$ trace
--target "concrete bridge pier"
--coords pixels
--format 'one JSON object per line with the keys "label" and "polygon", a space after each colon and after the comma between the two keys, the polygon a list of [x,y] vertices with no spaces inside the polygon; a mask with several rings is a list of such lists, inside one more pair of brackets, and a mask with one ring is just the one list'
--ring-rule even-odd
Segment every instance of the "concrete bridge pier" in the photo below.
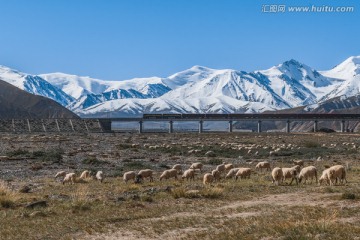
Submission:
{"label": "concrete bridge pier", "polygon": [[292,132],[290,130],[290,122],[291,124],[290,120],[287,120],[286,125],[286,132],[288,133]]}
{"label": "concrete bridge pier", "polygon": [[173,121],[169,121],[169,133],[173,133]]}
{"label": "concrete bridge pier", "polygon": [[200,120],[199,123],[199,133],[203,133],[203,120]]}
{"label": "concrete bridge pier", "polygon": [[318,131],[318,120],[315,120],[314,123],[314,130],[313,128],[314,132],[316,132]]}
{"label": "concrete bridge pier", "polygon": [[139,127],[138,131],[139,133],[143,133],[143,121],[139,121]]}
{"label": "concrete bridge pier", "polygon": [[233,132],[233,122],[231,119],[229,122],[229,131],[230,133]]}
{"label": "concrete bridge pier", "polygon": [[345,126],[345,120],[342,120],[341,123],[341,131],[342,133],[346,131]]}
{"label": "concrete bridge pier", "polygon": [[262,121],[260,120],[258,120],[257,131],[258,133],[262,132]]}

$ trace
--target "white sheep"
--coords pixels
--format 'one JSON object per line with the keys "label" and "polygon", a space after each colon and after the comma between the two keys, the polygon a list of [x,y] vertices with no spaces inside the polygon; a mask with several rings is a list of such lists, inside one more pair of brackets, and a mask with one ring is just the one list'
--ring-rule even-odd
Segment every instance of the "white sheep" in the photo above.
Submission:
{"label": "white sheep", "polygon": [[318,182],[317,175],[317,171],[316,167],[312,166],[307,166],[309,167],[305,167],[300,171],[299,176],[299,182],[300,184],[303,178],[304,180],[304,185],[309,177],[310,179],[311,177],[311,184],[313,179],[315,176],[316,183]]}
{"label": "white sheep", "polygon": [[82,172],[79,178],[82,179],[86,179],[90,177],[91,172],[87,170],[86,170]]}
{"label": "white sheep", "polygon": [[281,168],[277,167],[275,167],[272,171],[271,176],[272,174],[272,183],[276,183],[274,184],[279,185],[283,178],[283,173]]}
{"label": "white sheep", "polygon": [[125,172],[123,176],[123,179],[126,184],[129,180],[135,180],[136,174],[134,171],[127,171],[129,172]]}
{"label": "white sheep", "polygon": [[65,171],[60,171],[56,173],[55,178],[60,177],[65,177],[66,173]]}
{"label": "white sheep", "polygon": [[104,179],[104,176],[102,171],[98,171],[95,176],[96,179],[102,183]]}
{"label": "white sheep", "polygon": [[331,169],[327,168],[329,169],[325,169],[322,173],[321,177],[319,179],[319,185],[321,185],[323,183],[330,185],[332,184],[330,180],[330,172],[329,170]]}
{"label": "white sheep", "polygon": [[193,163],[190,167],[189,169],[195,169],[193,170],[199,169],[201,173],[203,166],[203,164],[199,162],[195,163]]}
{"label": "white sheep", "polygon": [[209,184],[214,181],[214,176],[210,173],[206,173],[203,177],[203,183],[204,185]]}
{"label": "white sheep", "polygon": [[66,174],[62,182],[62,184],[69,183],[74,184],[76,181],[76,177],[75,173],[69,173],[67,174]]}
{"label": "white sheep", "polygon": [[181,164],[175,164],[172,168],[172,169],[176,169],[179,174],[183,173],[182,172],[182,168]]}
{"label": "white sheep", "polygon": [[182,179],[186,179],[185,178],[188,180],[191,179],[189,180],[194,180],[195,178],[195,170],[193,169],[189,169],[185,171],[184,172],[182,176]]}
{"label": "white sheep", "polygon": [[296,170],[297,174],[299,174],[301,170],[301,169],[300,165],[296,165],[292,167],[292,168]]}
{"label": "white sheep", "polygon": [[160,182],[163,179],[168,179],[174,177],[176,179],[177,179],[178,171],[177,169],[168,169],[170,170],[166,170],[161,174],[160,178]]}
{"label": "white sheep", "polygon": [[293,164],[304,167],[304,161],[302,160],[293,160]]}
{"label": "white sheep", "polygon": [[298,183],[298,181],[296,175],[297,175],[297,171],[295,167],[291,167],[293,168],[282,168],[283,180],[281,181],[285,181],[287,178],[291,178],[290,186],[292,183],[294,179],[296,182],[297,185]]}
{"label": "white sheep", "polygon": [[153,180],[153,170],[149,169],[143,169],[145,170],[140,170],[137,175],[136,178],[136,182],[141,182],[139,181],[145,178],[149,178],[151,183]]}
{"label": "white sheep", "polygon": [[230,163],[231,164],[225,164],[225,171],[228,171],[234,168],[234,165]]}
{"label": "white sheep", "polygon": [[347,183],[346,176],[346,171],[344,166],[342,165],[336,165],[329,168],[330,182],[331,185],[334,185],[334,182],[336,185],[338,178],[340,183],[343,183],[344,179],[346,184]]}
{"label": "white sheep", "polygon": [[221,178],[221,172],[218,170],[216,169],[211,172],[211,173],[213,176],[215,181],[219,181]]}
{"label": "white sheep", "polygon": [[249,168],[239,168],[239,169],[235,175],[235,179],[236,181],[239,176],[241,179],[246,178],[250,178],[251,173],[251,169]]}
{"label": "white sheep", "polygon": [[234,168],[230,169],[225,177],[226,179],[234,177],[237,172],[239,169],[240,168]]}
{"label": "white sheep", "polygon": [[266,161],[262,161],[264,162],[259,162],[255,167],[255,169],[260,169],[261,172],[263,168],[269,171],[271,170],[270,163]]}

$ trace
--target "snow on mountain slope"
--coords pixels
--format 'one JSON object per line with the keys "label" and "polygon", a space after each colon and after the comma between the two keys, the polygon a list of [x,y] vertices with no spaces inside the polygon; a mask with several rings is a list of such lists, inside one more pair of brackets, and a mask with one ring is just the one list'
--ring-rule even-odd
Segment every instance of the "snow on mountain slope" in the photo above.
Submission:
{"label": "snow on mountain slope", "polygon": [[137,78],[129,80],[119,81],[108,81],[79,76],[60,73],[51,73],[49,74],[42,74],[41,76],[48,81],[76,99],[77,100],[70,105],[70,109],[79,108],[77,107],[85,108],[98,103],[116,99],[129,98],[156,98],[171,90],[170,88],[163,83],[161,78],[154,77],[150,78]]}
{"label": "snow on mountain slope", "polygon": [[102,115],[109,111],[115,111],[115,115],[141,114],[147,112],[183,112],[187,113],[222,112],[260,112],[268,110],[275,110],[314,104],[318,104],[331,98],[342,95],[348,97],[360,94],[360,57],[351,57],[331,70],[319,72],[306,65],[294,60],[290,60],[266,70],[247,72],[228,69],[217,70],[201,66],[196,66],[164,78],[155,77],[145,78],[137,78],[121,81],[108,81],[59,73],[44,74],[37,76],[28,75],[5,67],[0,67],[0,76],[10,83],[29,92],[52,98],[79,114],[83,116],[93,116]]}
{"label": "snow on mountain slope", "polygon": [[64,90],[63,91],[77,99],[87,94],[103,94],[103,93],[121,89],[129,91],[130,90],[134,90],[144,95],[149,95],[149,97],[157,97],[163,94],[163,90],[158,92],[154,88],[153,86],[161,86],[164,90],[163,86],[168,87],[164,83],[161,78],[156,77],[144,78],[136,78],[128,80],[118,81],[113,81],[101,80],[92,78],[66,74],[62,73],[49,73],[39,75],[52,84]]}
{"label": "snow on mountain slope", "polygon": [[321,75],[320,73],[306,65],[302,64],[297,61],[292,59],[270,69],[259,71],[260,72],[269,78],[270,82],[269,86],[292,107],[316,103],[322,96],[332,89],[332,82],[327,78]]}
{"label": "snow on mountain slope", "polygon": [[205,71],[198,71],[195,76],[202,76],[202,79],[192,77],[193,80],[176,89],[165,94],[161,98],[170,100],[173,99],[193,99],[201,97],[217,97],[226,96],[234,99],[252,102],[258,102],[263,103],[271,107],[280,108],[285,108],[290,106],[285,102],[275,93],[268,86],[268,80],[264,75],[236,71],[227,69],[223,70],[217,70],[206,68],[201,68]]}
{"label": "snow on mountain slope", "polygon": [[323,71],[322,74],[332,79],[337,80],[337,84],[334,86],[332,91],[330,91],[322,98],[319,100],[322,102],[338,96],[351,97],[360,94],[360,56],[354,56],[347,59],[343,62],[332,69],[327,71]]}
{"label": "snow on mountain slope", "polygon": [[47,97],[56,101],[62,105],[66,106],[75,99],[68,95],[60,89],[54,86],[42,78],[38,76],[26,74],[9,68],[8,67],[0,66],[0,78],[5,81],[21,89],[33,94],[42,96]]}
{"label": "snow on mountain slope", "polygon": [[144,113],[210,113],[208,112],[217,113],[231,113],[235,112],[242,113],[253,113],[261,111],[276,110],[275,108],[272,108],[263,103],[243,101],[224,96],[222,97],[189,98],[187,99],[176,99],[170,100],[161,98],[153,99],[120,99],[103,102],[85,109],[77,109],[76,113],[82,116],[101,116],[106,117],[111,112],[111,117],[116,117],[134,115],[140,115]]}
{"label": "snow on mountain slope", "polygon": [[84,77],[73,75],[61,73],[52,73],[48,74],[42,74],[38,75],[53,85],[61,89],[66,93],[76,99],[87,94],[100,94],[106,90],[110,86],[111,82],[95,79],[88,77]]}
{"label": "snow on mountain slope", "polygon": [[321,71],[320,73],[325,76],[331,78],[343,80],[350,80],[354,78],[355,76],[360,75],[360,56],[352,56],[347,59],[338,65],[331,69],[326,71]]}

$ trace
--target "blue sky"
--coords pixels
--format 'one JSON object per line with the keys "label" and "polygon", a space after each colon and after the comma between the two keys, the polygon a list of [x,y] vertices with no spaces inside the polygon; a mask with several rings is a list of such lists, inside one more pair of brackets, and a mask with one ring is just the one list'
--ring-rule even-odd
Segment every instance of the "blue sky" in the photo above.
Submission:
{"label": "blue sky", "polygon": [[[359,29],[360,3],[356,0],[190,0],[23,0],[0,0],[1,11],[0,18],[0,64],[33,74],[61,72],[110,80],[130,79],[134,77],[167,76],[195,65],[201,65],[213,68],[229,68],[248,71],[268,68],[292,58],[321,70],[329,69],[352,55],[360,55],[360,34]],[[262,6],[270,4],[283,4],[287,6],[353,6],[355,10],[351,13],[262,13]]]}

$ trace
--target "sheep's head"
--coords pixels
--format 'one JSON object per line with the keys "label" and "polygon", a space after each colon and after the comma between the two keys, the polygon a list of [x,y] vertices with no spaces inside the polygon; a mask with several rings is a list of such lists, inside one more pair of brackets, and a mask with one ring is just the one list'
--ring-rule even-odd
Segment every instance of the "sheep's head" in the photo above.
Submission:
{"label": "sheep's head", "polygon": [[135,183],[141,183],[142,179],[143,179],[142,175],[136,175],[135,179]]}

